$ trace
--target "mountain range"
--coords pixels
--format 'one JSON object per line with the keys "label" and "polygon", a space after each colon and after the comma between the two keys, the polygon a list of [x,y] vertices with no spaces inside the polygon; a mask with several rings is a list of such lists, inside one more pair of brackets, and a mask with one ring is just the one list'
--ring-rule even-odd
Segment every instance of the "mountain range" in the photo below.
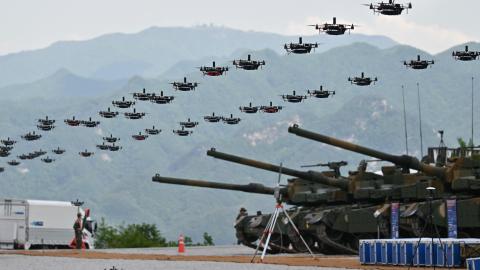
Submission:
{"label": "mountain range", "polygon": [[[111,223],[156,223],[167,238],[175,239],[181,232],[200,240],[204,231],[212,235],[216,243],[234,243],[233,221],[241,205],[251,211],[273,211],[274,200],[266,196],[234,192],[166,185],[151,182],[151,177],[157,173],[166,176],[200,179],[232,183],[259,182],[273,187],[278,175],[206,157],[205,152],[214,146],[217,150],[294,168],[304,165],[335,160],[347,160],[349,165],[344,171],[354,169],[360,160],[367,157],[303,139],[287,133],[287,127],[295,122],[304,128],[395,154],[405,153],[401,85],[405,86],[409,154],[420,157],[417,81],[420,87],[424,145],[438,145],[437,130],[444,129],[447,144],[455,146],[457,137],[469,138],[471,107],[471,78],[478,70],[478,63],[460,63],[451,59],[450,50],[435,55],[404,45],[377,47],[367,43],[351,43],[308,55],[286,55],[275,50],[258,48],[247,42],[231,52],[197,52],[165,67],[161,73],[145,76],[96,76],[94,67],[103,65],[102,60],[90,65],[92,70],[82,72],[59,64],[58,70],[34,81],[11,84],[0,89],[0,138],[11,137],[20,140],[19,135],[35,129],[35,120],[47,115],[57,121],[55,130],[44,133],[41,140],[34,142],[19,142],[11,155],[17,155],[40,149],[66,148],[67,152],[52,164],[44,164],[38,160],[27,161],[18,167],[6,166],[7,158],[0,158],[0,166],[5,166],[5,172],[0,174],[0,197],[60,200],[84,200],[96,217],[104,217]],[[124,96],[131,99],[131,93],[143,89],[175,95],[174,103],[166,105],[138,102],[135,109],[148,113],[144,120],[110,119],[100,119],[97,112],[111,106],[111,102]],[[266,61],[266,67],[257,71],[231,70],[223,77],[203,77],[195,67],[215,59],[219,65],[229,64],[232,59],[244,58],[248,54]],[[299,104],[285,103],[279,95],[293,92],[304,93],[321,85],[336,92],[333,97],[326,99],[310,98]],[[279,114],[242,115],[237,107],[250,103],[264,105],[271,101],[285,107]],[[202,117],[213,112],[219,115],[233,114],[242,118],[240,125],[232,126],[202,122]],[[94,150],[104,137],[111,134],[120,137],[123,149],[115,154]],[[418,53],[425,59],[435,59],[434,67],[421,71],[407,70],[401,61],[415,58]],[[174,92],[169,83],[184,76],[201,83],[195,92]],[[99,128],[67,127],[62,120],[73,116],[82,119],[92,117],[101,121]],[[201,122],[190,137],[175,136],[172,130],[188,118]],[[379,81],[370,87],[352,86],[346,78],[359,75],[363,71],[368,76],[378,77]],[[154,125],[162,129],[162,133],[143,142],[134,141],[130,136]],[[81,158],[77,153],[86,149],[95,151],[94,158]],[[205,28],[195,28],[188,31],[204,33]],[[480,47],[478,43],[469,43],[471,48]],[[369,169],[378,170],[377,163]],[[160,51],[169,47],[156,47]],[[476,116],[475,127],[480,124]],[[133,44],[143,44],[140,39]]]}

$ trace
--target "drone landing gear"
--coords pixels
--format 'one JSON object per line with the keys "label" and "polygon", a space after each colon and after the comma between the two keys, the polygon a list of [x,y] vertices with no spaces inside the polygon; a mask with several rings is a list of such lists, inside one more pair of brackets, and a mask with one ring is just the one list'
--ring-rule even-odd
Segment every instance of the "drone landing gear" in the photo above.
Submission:
{"label": "drone landing gear", "polygon": [[273,233],[279,217],[282,212],[284,214],[288,222],[292,227],[301,240],[312,257],[315,258],[314,254],[300,233],[298,229],[288,214],[285,210],[281,202],[277,202],[274,212],[271,216],[264,231],[257,247],[254,254],[253,258],[250,260],[252,264],[255,260],[255,259],[258,254],[260,247],[264,247],[260,258],[260,262],[263,262]]}

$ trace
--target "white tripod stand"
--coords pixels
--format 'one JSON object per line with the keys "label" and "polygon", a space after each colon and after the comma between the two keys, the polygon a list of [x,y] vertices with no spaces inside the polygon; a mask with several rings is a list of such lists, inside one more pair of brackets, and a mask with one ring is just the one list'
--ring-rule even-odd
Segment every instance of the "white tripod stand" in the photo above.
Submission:
{"label": "white tripod stand", "polygon": [[280,188],[281,173],[282,168],[282,164],[281,162],[280,167],[278,181],[276,188],[275,186],[274,196],[276,200],[276,206],[274,212],[271,216],[264,231],[251,261],[253,263],[258,253],[260,247],[263,246],[263,250],[262,252],[260,261],[263,262],[273,232],[277,223],[279,217],[282,212],[287,219],[288,223],[292,226],[297,235],[298,235],[312,257],[315,258],[314,254],[300,233],[298,229],[285,209],[284,209],[282,201],[282,194]]}

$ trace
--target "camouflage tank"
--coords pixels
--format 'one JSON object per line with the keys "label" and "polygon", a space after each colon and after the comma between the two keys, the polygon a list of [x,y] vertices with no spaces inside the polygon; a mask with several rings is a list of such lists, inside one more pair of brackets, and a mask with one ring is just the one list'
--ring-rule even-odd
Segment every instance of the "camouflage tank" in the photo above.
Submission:
{"label": "camouflage tank", "polygon": [[[428,216],[428,208],[425,191],[421,192],[422,183],[436,187],[435,199],[433,203],[433,221],[439,228],[443,237],[447,236],[446,199],[456,199],[458,230],[459,237],[480,237],[480,150],[474,147],[448,148],[443,144],[443,137],[439,147],[429,147],[427,156],[420,161],[414,157],[406,155],[397,156],[386,153],[302,129],[295,125],[289,128],[290,133],[351,151],[390,162],[406,171],[410,169],[417,170],[419,173],[409,174],[402,186],[412,181],[408,180],[410,176],[415,176],[417,180],[423,176],[430,177],[416,184],[418,188],[409,190],[403,187],[393,189],[388,195],[389,200],[402,203],[400,223],[402,227],[408,232],[415,236],[419,236]],[[425,235],[434,235],[434,228],[428,227]],[[402,183],[390,182],[395,185],[402,185]],[[435,165],[428,164],[433,162]]]}

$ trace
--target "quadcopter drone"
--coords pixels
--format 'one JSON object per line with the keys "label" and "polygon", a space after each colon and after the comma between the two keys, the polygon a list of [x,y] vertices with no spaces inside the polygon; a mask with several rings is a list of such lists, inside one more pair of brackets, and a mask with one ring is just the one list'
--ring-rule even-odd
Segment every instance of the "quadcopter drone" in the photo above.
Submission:
{"label": "quadcopter drone", "polygon": [[220,76],[227,72],[230,69],[227,67],[216,67],[215,61],[214,60],[212,66],[205,66],[199,67],[199,70],[204,74],[202,75],[213,76]]}
{"label": "quadcopter drone", "polygon": [[133,105],[135,105],[135,101],[129,101],[124,98],[126,97],[122,97],[122,99],[118,101],[112,101],[112,105],[119,108],[129,108]]}
{"label": "quadcopter drone", "polygon": [[10,160],[12,161],[8,161],[7,164],[9,164],[11,166],[18,166],[20,163],[21,165],[21,163],[15,160]]}
{"label": "quadcopter drone", "polygon": [[154,125],[152,128],[149,128],[145,129],[145,132],[149,135],[156,135],[160,134],[161,130],[162,129],[156,129]]}
{"label": "quadcopter drone", "polygon": [[335,95],[335,91],[333,91],[323,90],[323,86],[320,86],[320,89],[316,90],[307,90],[307,94],[308,94],[313,97],[318,98],[327,98],[331,95]]}
{"label": "quadcopter drone", "polygon": [[41,161],[43,161],[45,163],[51,163],[55,161],[56,160],[48,157],[48,156],[45,158],[41,159]]}
{"label": "quadcopter drone", "polygon": [[118,116],[119,112],[115,111],[111,111],[110,106],[109,108],[108,106],[107,111],[100,111],[99,114],[101,117],[106,118],[116,118],[114,117]]}
{"label": "quadcopter drone", "polygon": [[90,152],[86,150],[85,151],[79,152],[79,155],[83,157],[90,157],[94,155],[94,153],[92,152]]}
{"label": "quadcopter drone", "polygon": [[187,82],[187,78],[185,76],[183,79],[183,82],[173,82],[169,84],[172,84],[174,89],[180,91],[192,91],[200,84],[196,82]]}
{"label": "quadcopter drone", "polygon": [[18,141],[12,140],[8,137],[6,140],[0,140],[0,144],[1,143],[6,146],[10,146],[15,144]]}
{"label": "quadcopter drone", "polygon": [[58,155],[60,155],[66,152],[66,150],[62,149],[59,147],[57,147],[57,149],[52,150],[52,152]]}
{"label": "quadcopter drone", "polygon": [[138,141],[141,141],[146,140],[149,136],[145,134],[142,134],[140,131],[138,135],[132,135],[132,138]]}
{"label": "quadcopter drone", "polygon": [[192,128],[196,127],[199,123],[200,122],[194,122],[189,119],[191,118],[188,118],[187,121],[179,122],[180,126],[187,128]]}
{"label": "quadcopter drone", "polygon": [[308,98],[307,97],[306,95],[296,95],[296,91],[294,89],[293,94],[289,95],[291,94],[280,95],[284,101],[286,101],[292,103],[299,103],[303,101],[303,100]]}
{"label": "quadcopter drone", "polygon": [[411,68],[417,70],[422,69],[426,69],[429,65],[433,65],[434,64],[434,60],[422,60],[420,59],[420,55],[417,55],[417,59],[415,60],[410,60],[409,62],[405,61],[404,60],[404,64],[407,68]]}
{"label": "quadcopter drone", "polygon": [[303,43],[303,41],[302,37],[299,37],[299,42],[297,43],[293,43],[285,44],[284,47],[288,54],[292,53],[297,54],[306,54],[311,52],[312,50],[313,49],[318,48],[318,43]]}
{"label": "quadcopter drone", "polygon": [[349,25],[345,24],[337,24],[336,17],[333,17],[333,23],[329,23],[310,25],[308,26],[312,26],[321,33],[323,32],[329,35],[343,35],[348,30],[350,34],[350,30],[354,30],[355,25],[353,24]]}
{"label": "quadcopter drone", "polygon": [[260,61],[255,60],[251,60],[251,56],[249,53],[246,60],[242,59],[238,60],[233,60],[233,64],[238,70],[238,68],[246,70],[258,70],[260,66],[261,67],[265,65],[265,61],[264,60]]}
{"label": "quadcopter drone", "polygon": [[190,130],[186,130],[185,131],[184,126],[182,126],[181,129],[175,130],[173,130],[173,133],[179,136],[188,136],[194,132]]}
{"label": "quadcopter drone", "polygon": [[150,100],[151,97],[156,95],[153,93],[147,93],[145,88],[143,88],[142,92],[136,92],[132,93],[134,99],[142,101],[146,101]]}
{"label": "quadcopter drone", "polygon": [[127,119],[130,119],[135,120],[143,118],[146,114],[147,113],[140,112],[136,112],[136,109],[134,108],[133,112],[125,112],[124,114]]}
{"label": "quadcopter drone", "polygon": [[72,118],[73,119],[65,119],[64,121],[67,125],[72,126],[79,126],[81,123],[81,121],[76,119],[74,115]]}
{"label": "quadcopter drone", "polygon": [[455,60],[466,61],[470,61],[478,59],[480,55],[480,51],[469,51],[469,47],[467,46],[465,46],[465,50],[463,51],[453,51],[452,54]]}
{"label": "quadcopter drone", "polygon": [[250,114],[257,113],[259,109],[259,107],[257,106],[252,106],[252,105],[251,101],[248,106],[241,106],[240,105],[239,110],[242,112]]}
{"label": "quadcopter drone", "polygon": [[222,117],[222,121],[226,124],[233,125],[238,124],[241,120],[241,119],[237,117],[233,117],[233,114],[230,114],[230,117]]}
{"label": "quadcopter drone", "polygon": [[384,15],[401,15],[404,10],[407,10],[412,8],[412,4],[411,3],[405,4],[399,4],[395,3],[395,0],[390,0],[387,2],[381,2],[376,4],[370,3],[372,4],[364,4],[365,6],[369,6],[370,9],[375,13],[381,14]]}
{"label": "quadcopter drone", "polygon": [[207,122],[214,123],[216,123],[223,119],[222,118],[221,116],[216,116],[215,113],[211,113],[213,114],[211,115],[204,116],[204,120]]}
{"label": "quadcopter drone", "polygon": [[84,120],[80,121],[80,124],[86,127],[93,128],[93,127],[97,127],[100,123],[99,121],[95,121],[90,117],[89,116],[89,120]]}
{"label": "quadcopter drone", "polygon": [[109,137],[103,137],[103,140],[109,143],[114,143],[121,140],[119,139],[121,138],[113,137],[113,136],[111,133]]}
{"label": "quadcopter drone", "polygon": [[273,105],[271,101],[268,106],[261,106],[260,109],[262,112],[267,113],[277,113],[284,108],[281,106]]}
{"label": "quadcopter drone", "polygon": [[376,77],[373,79],[369,77],[365,77],[364,72],[362,72],[360,77],[358,77],[350,78],[349,76],[348,81],[350,81],[352,85],[353,84],[360,86],[366,86],[371,85],[372,81],[375,84],[378,80]]}
{"label": "quadcopter drone", "polygon": [[32,141],[40,139],[43,136],[39,134],[34,133],[36,132],[34,131],[21,136],[21,138],[27,141]]}
{"label": "quadcopter drone", "polygon": [[150,101],[157,104],[165,104],[169,103],[174,100],[174,96],[164,96],[163,91],[161,91],[160,96],[157,96],[155,95],[150,98]]}

